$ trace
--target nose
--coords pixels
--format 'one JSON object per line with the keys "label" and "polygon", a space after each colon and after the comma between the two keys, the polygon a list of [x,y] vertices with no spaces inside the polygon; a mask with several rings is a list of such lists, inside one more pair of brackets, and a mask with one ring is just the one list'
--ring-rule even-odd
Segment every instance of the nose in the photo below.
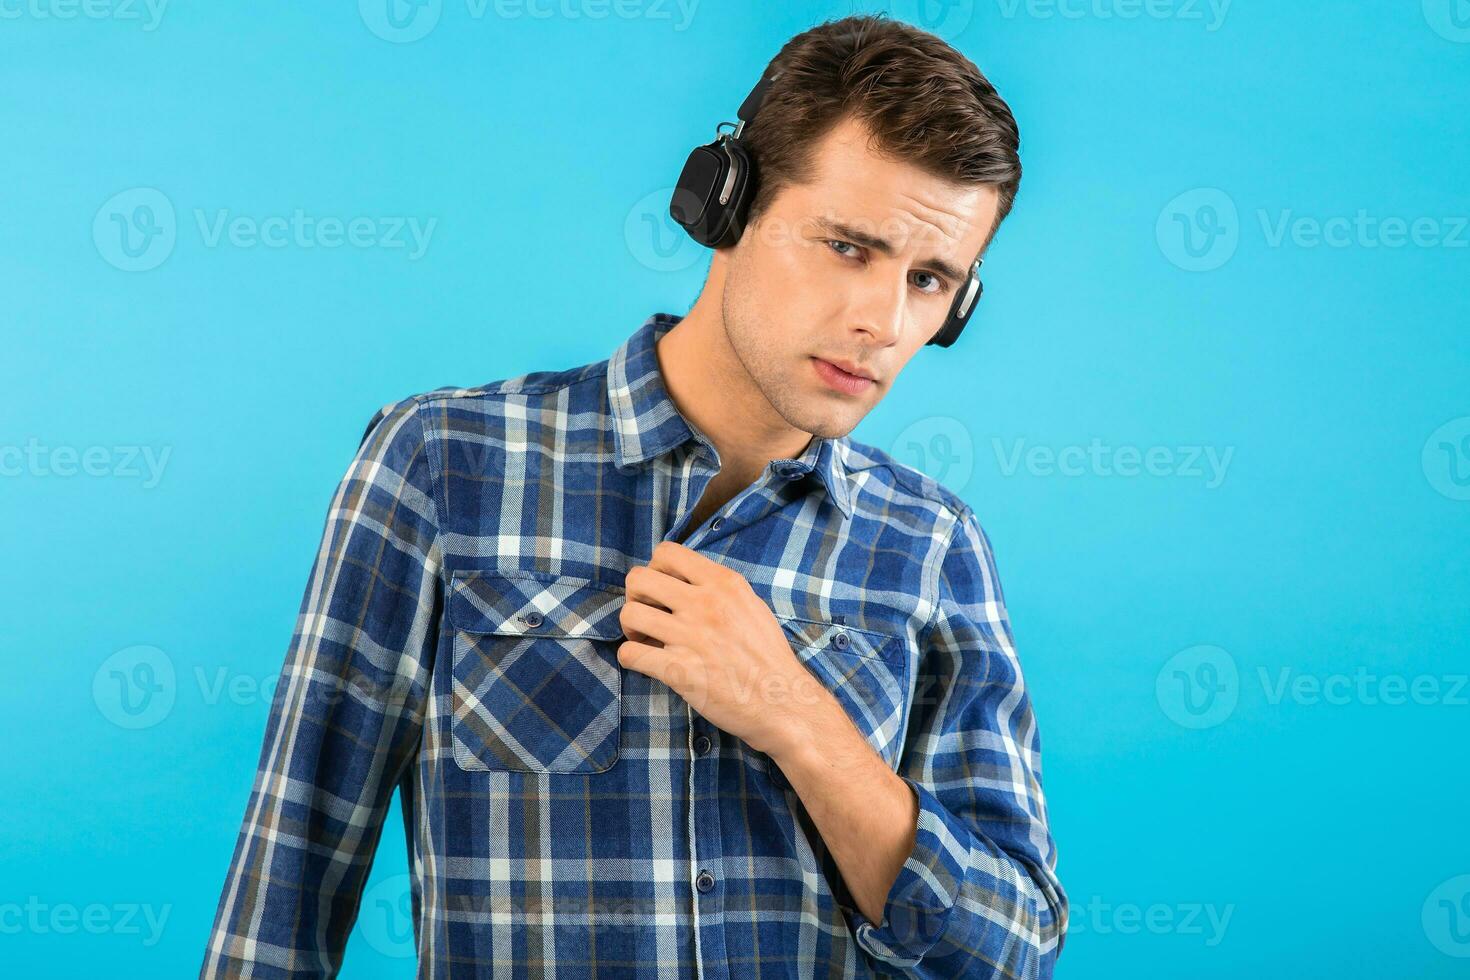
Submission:
{"label": "nose", "polygon": [[855,329],[870,335],[869,344],[875,346],[893,345],[902,335],[907,315],[907,290],[906,275],[887,267],[887,263],[875,263],[861,279],[858,295],[854,297],[851,321]]}

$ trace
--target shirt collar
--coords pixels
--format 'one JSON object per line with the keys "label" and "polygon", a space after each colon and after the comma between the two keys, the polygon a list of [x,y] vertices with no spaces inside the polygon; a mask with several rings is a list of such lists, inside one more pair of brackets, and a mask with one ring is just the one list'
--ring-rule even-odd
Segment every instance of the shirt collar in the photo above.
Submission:
{"label": "shirt collar", "polygon": [[[631,466],[662,455],[694,438],[709,442],[677,409],[665,386],[655,350],[656,341],[683,318],[669,313],[655,313],[618,347],[607,363],[607,386],[613,421],[613,436],[620,465]],[[787,466],[796,477],[813,474],[845,517],[852,515],[852,503],[846,466],[847,436],[834,438],[813,436],[805,451]]]}

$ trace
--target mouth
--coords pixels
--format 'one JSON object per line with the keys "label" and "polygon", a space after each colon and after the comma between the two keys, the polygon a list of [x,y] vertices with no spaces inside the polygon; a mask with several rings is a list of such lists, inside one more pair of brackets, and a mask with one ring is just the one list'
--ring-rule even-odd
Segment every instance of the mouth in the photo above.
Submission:
{"label": "mouth", "polygon": [[833,362],[815,356],[811,359],[818,375],[830,388],[845,394],[860,394],[876,383],[874,378],[858,373],[859,369],[852,365],[845,368]]}

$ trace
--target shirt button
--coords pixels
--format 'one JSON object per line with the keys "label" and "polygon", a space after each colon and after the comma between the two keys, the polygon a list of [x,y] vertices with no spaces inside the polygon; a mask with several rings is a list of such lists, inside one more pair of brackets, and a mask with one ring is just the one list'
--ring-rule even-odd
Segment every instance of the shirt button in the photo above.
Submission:
{"label": "shirt button", "polygon": [[539,627],[543,621],[542,615],[538,612],[533,611],[521,617],[527,627],[532,628]]}
{"label": "shirt button", "polygon": [[832,644],[839,650],[845,649],[849,646],[850,638],[848,634],[844,631],[838,631],[832,638]]}
{"label": "shirt button", "polygon": [[711,524],[711,530],[718,529],[722,524],[724,520],[723,515],[714,519]]}
{"label": "shirt button", "polygon": [[701,735],[696,738],[694,743],[695,753],[701,756],[709,752],[712,746],[711,740],[707,736]]}
{"label": "shirt button", "polygon": [[714,887],[715,881],[713,875],[706,870],[700,872],[696,880],[696,886],[700,892],[708,892]]}

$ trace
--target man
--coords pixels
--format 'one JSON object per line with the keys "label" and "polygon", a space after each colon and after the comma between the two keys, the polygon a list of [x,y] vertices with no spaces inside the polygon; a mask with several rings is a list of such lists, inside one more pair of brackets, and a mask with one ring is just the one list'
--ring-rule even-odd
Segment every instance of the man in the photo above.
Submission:
{"label": "man", "polygon": [[845,977],[1050,977],[1067,918],[1040,780],[1039,742],[988,543],[971,507],[936,481],[847,436],[942,325],[1013,197],[1021,174],[1011,111],[969,61],[934,36],[886,19],[857,16],[797,35],[778,53],[758,116],[742,139],[761,177],[736,243],[716,248],[705,287],[688,315],[653,314],[604,362],[409,397],[376,414],[332,505],[268,723],[260,762],[202,975],[313,976],[337,972],[393,792],[400,791],[410,851],[412,916],[420,976]]}

